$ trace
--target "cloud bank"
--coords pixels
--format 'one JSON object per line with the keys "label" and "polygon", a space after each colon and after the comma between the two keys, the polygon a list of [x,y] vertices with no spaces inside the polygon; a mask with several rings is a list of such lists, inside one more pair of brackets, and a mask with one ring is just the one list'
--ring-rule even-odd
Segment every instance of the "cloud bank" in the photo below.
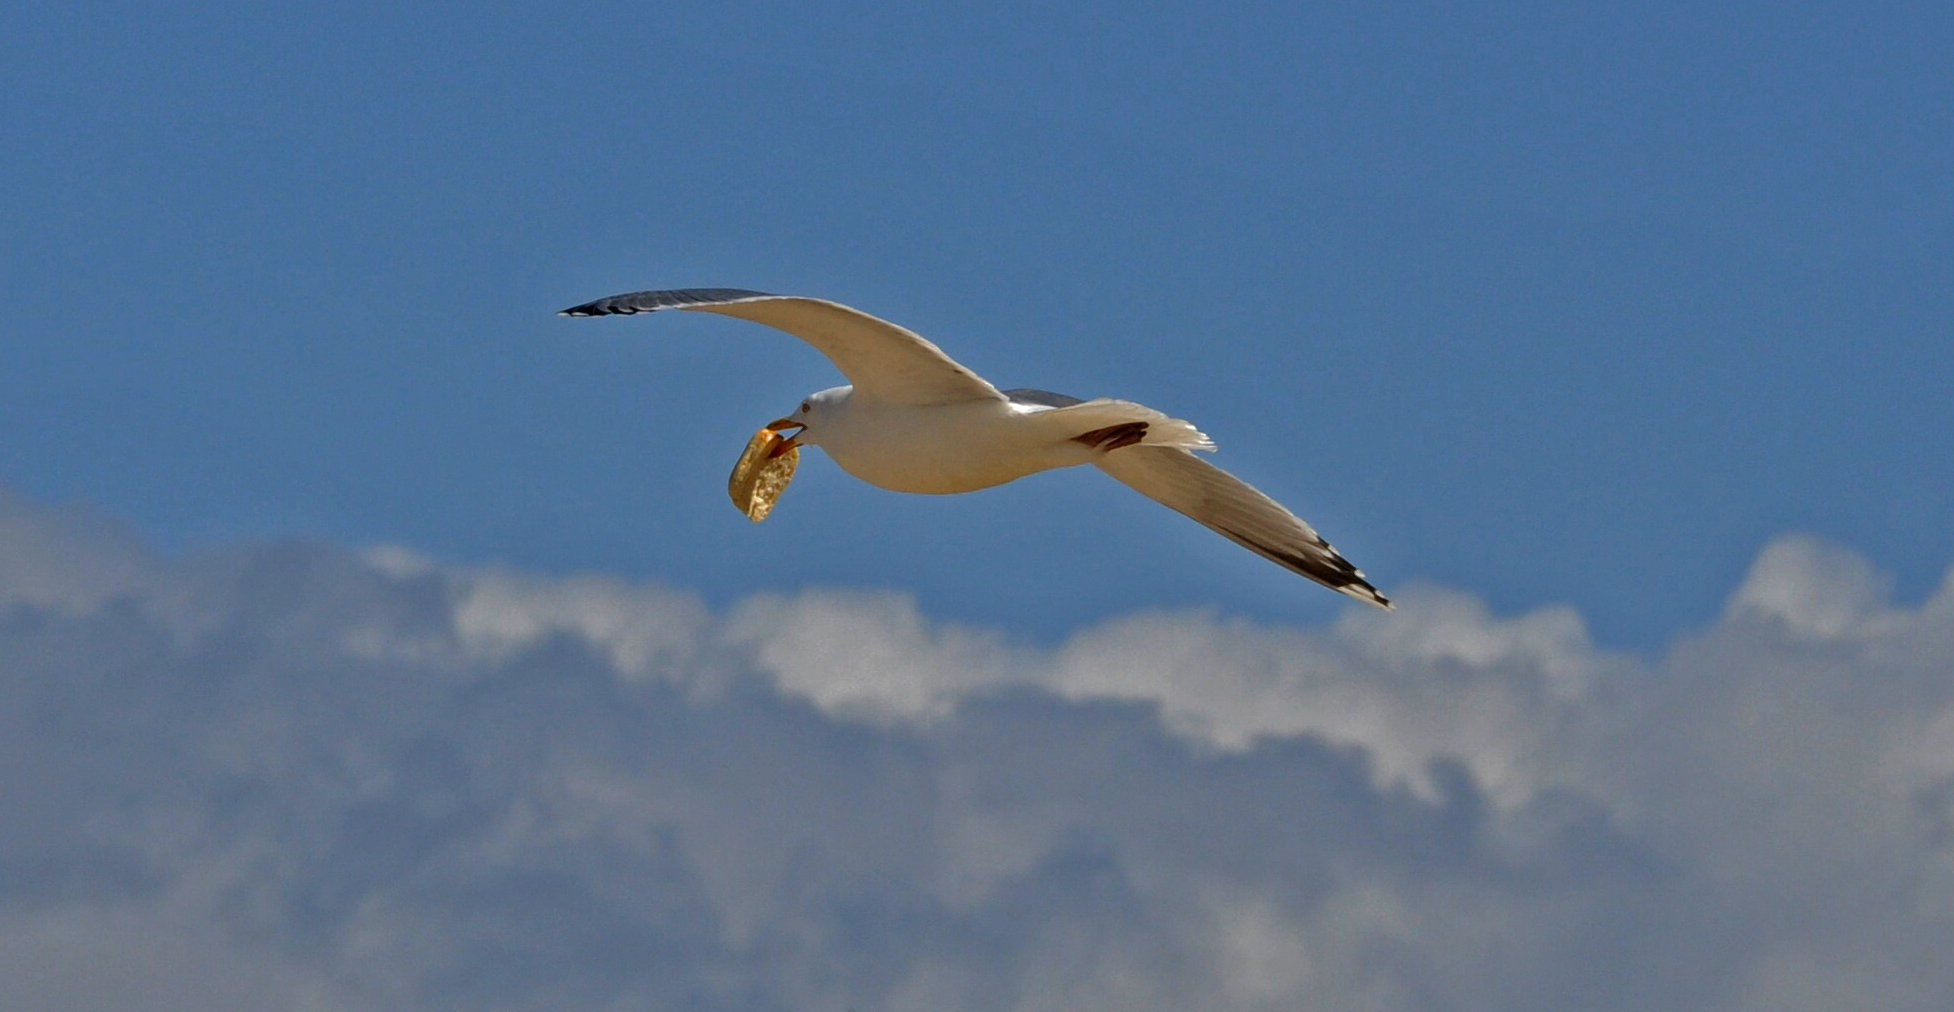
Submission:
{"label": "cloud bank", "polygon": [[405,551],[275,543],[186,558],[159,557],[108,520],[0,494],[0,1008],[65,1009],[1273,1010],[1927,1010],[1954,1000],[1954,581],[1917,605],[1893,603],[1881,576],[1851,551],[1794,536],[1766,547],[1717,620],[1651,659],[1599,650],[1568,608],[1503,617],[1454,589],[1408,588],[1395,616],[1356,610],[1326,628],[1265,627],[1206,612],[1137,613],[1043,648],[932,621],[902,595],[831,591],[753,598],[724,613],[669,587],[448,566]]}

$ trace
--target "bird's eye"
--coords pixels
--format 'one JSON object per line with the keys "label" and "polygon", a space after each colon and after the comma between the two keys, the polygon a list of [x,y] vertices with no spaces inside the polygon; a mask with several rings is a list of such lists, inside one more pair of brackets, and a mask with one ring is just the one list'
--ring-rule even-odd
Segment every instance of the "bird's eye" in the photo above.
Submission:
{"label": "bird's eye", "polygon": [[803,401],[800,406],[800,412],[804,414],[811,412],[811,401]]}

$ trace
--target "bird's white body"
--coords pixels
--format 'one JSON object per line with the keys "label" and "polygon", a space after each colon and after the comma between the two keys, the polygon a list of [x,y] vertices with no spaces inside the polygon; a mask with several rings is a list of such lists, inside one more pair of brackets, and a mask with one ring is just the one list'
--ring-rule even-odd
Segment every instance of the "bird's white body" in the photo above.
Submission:
{"label": "bird's white body", "polygon": [[1127,400],[1084,400],[1036,390],[1001,391],[914,332],[832,301],[731,289],[632,292],[564,310],[565,315],[592,316],[684,309],[733,316],[772,326],[807,341],[834,361],[853,385],[820,391],[775,425],[802,427],[792,441],[821,447],[845,472],[878,487],[899,492],[949,494],[989,488],[1036,472],[1086,463],[1275,563],[1353,597],[1389,609],[1391,603],[1306,523],[1271,498],[1192,453],[1214,447],[1192,424]]}
{"label": "bird's white body", "polygon": [[943,494],[977,491],[1046,470],[1095,462],[1105,451],[1077,440],[1080,433],[1123,423],[1145,423],[1139,443],[1197,449],[1211,448],[1205,436],[1189,424],[1132,402],[1103,399],[1060,407],[993,398],[927,405],[893,403],[845,386],[814,393],[788,421],[806,426],[797,442],[821,447],[846,472],[874,486],[899,492]]}
{"label": "bird's white body", "polygon": [[1038,411],[1025,411],[1007,401],[987,400],[924,407],[883,403],[839,387],[840,396],[815,401],[802,442],[822,447],[843,471],[876,487],[899,492],[946,494],[968,492],[999,485],[1036,472],[1089,462],[1095,451],[1036,423]]}

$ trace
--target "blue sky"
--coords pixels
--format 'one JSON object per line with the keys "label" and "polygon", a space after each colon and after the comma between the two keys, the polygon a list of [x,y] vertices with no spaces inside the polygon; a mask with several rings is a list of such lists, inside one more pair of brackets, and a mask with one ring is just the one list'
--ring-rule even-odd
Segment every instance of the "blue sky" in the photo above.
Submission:
{"label": "blue sky", "polygon": [[[1947,917],[1954,894],[1954,351],[1954,15],[1942,5],[1403,5],[1326,8],[595,5],[459,10],[366,5],[254,11],[23,7],[0,20],[0,1005],[19,1008],[908,1010],[1641,1009],[1937,1011],[1954,1005]],[[1201,425],[1225,466],[1296,508],[1402,604],[1386,616],[1283,572],[1091,471],[1044,474],[974,496],[900,496],[867,488],[811,453],[773,518],[753,526],[725,500],[725,474],[753,429],[840,378],[813,350],[757,326],[695,314],[569,321],[557,309],[618,291],[732,285],[837,299],[918,330],[998,384],[1133,398]]]}
{"label": "blue sky", "polygon": [[1388,588],[1424,579],[1473,588],[1504,608],[1573,603],[1608,641],[1643,649],[1704,620],[1749,558],[1775,534],[1810,530],[1860,548],[1921,595],[1954,555],[1950,352],[1954,129],[1938,8],[1378,5],[1358,10],[1000,9],[893,14],[878,6],[578,6],[562,12],[404,13],[386,6],[140,15],[84,6],[9,15],[3,58],[8,145],[0,477],[33,495],[102,505],[172,546],[275,535],[409,544],[449,558],[666,578],[725,602],[757,589],[825,585],[913,588],[933,612],[1044,638],[1133,606],[1207,604],[1268,620],[1322,621],[1341,603],[1088,473],[1051,475],[963,501],[880,495],[813,463],[773,521],[752,529],[724,504],[719,481],[746,432],[837,377],[815,353],[755,328],[709,320],[567,321],[551,314],[572,302],[643,286],[734,285],[836,298],[920,330],[999,383],[1133,397],[1202,424],[1230,466],[1296,507]]}

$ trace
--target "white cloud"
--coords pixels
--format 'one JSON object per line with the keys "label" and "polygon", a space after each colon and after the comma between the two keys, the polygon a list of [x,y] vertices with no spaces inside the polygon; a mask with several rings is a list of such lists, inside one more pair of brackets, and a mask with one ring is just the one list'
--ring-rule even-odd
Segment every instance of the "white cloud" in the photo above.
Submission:
{"label": "white cloud", "polygon": [[1808,536],[1794,535],[1782,537],[1763,551],[1726,608],[1726,620],[1758,619],[1775,620],[1791,632],[1814,640],[1876,635],[1906,618],[1886,605],[1892,582],[1857,554]]}
{"label": "white cloud", "polygon": [[1413,588],[1396,615],[1353,611],[1327,628],[1281,628],[1196,611],[1127,615],[1045,648],[929,619],[903,594],[833,591],[758,597],[718,615],[688,593],[599,577],[556,578],[443,565],[405,550],[263,545],[189,559],[158,559],[112,524],[0,493],[0,935],[0,1006],[48,1008],[725,1009],[1939,1009],[1954,1004],[1954,744],[1954,579],[1919,606],[1894,603],[1883,577],[1850,551],[1794,536],[1767,547],[1718,620],[1651,660],[1600,650],[1566,607],[1502,617],[1459,591]]}
{"label": "white cloud", "polygon": [[113,522],[85,510],[57,508],[31,501],[0,485],[0,607],[16,603],[75,610],[91,608],[111,596],[134,588],[148,576],[148,557],[136,539]]}

